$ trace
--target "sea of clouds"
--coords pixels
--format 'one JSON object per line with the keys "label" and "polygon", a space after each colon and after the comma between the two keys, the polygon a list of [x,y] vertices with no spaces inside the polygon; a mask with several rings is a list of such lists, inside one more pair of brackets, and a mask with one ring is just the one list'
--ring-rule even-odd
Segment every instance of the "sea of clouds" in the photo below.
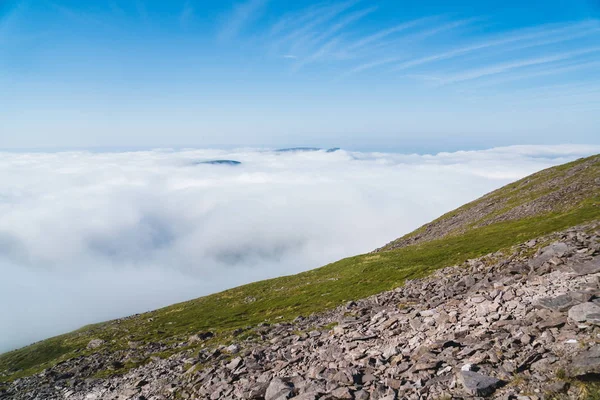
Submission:
{"label": "sea of clouds", "polygon": [[[444,213],[505,184],[542,169],[599,152],[600,146],[567,145],[559,146],[518,146],[432,155],[373,153],[339,151],[283,152],[264,150],[165,150],[111,153],[73,152],[47,153],[0,153],[0,343],[1,352],[80,327],[85,324],[146,311],[252,281],[309,270],[344,257],[373,250]],[[213,165],[200,162],[225,159],[241,161],[240,165]]]}

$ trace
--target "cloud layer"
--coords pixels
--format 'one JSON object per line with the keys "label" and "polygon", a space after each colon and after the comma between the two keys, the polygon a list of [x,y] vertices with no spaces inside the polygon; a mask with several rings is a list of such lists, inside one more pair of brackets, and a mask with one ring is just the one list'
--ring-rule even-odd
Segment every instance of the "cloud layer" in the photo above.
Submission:
{"label": "cloud layer", "polygon": [[[517,146],[480,151],[416,155],[314,151],[306,152],[192,150],[180,151],[162,150],[126,153],[0,153],[0,273],[3,279],[0,301],[0,352],[86,324],[148,310],[256,280],[312,269],[343,257],[372,250],[434,218],[504,184],[544,168],[600,151],[599,146]],[[238,160],[242,165],[201,164],[213,160]]]}

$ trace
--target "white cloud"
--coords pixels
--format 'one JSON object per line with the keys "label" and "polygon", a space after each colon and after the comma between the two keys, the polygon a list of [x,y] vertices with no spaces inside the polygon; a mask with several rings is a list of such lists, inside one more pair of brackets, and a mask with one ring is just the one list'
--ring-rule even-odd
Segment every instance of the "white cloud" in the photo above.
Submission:
{"label": "white cloud", "polygon": [[250,23],[254,21],[267,5],[268,0],[246,0],[235,5],[231,12],[227,17],[220,29],[218,36],[220,40],[230,40],[236,38],[239,33],[247,27]]}
{"label": "white cloud", "polygon": [[[599,151],[599,146],[518,146],[505,148],[431,155],[341,152],[280,153],[256,150],[219,151],[215,150],[161,151],[125,153],[0,153],[0,273],[3,278],[0,314],[0,351],[79,327],[84,324],[135,313],[196,297],[246,282],[311,269],[343,257],[372,250],[455,207],[529,173]],[[195,164],[199,160],[229,159],[242,161],[240,166]]]}

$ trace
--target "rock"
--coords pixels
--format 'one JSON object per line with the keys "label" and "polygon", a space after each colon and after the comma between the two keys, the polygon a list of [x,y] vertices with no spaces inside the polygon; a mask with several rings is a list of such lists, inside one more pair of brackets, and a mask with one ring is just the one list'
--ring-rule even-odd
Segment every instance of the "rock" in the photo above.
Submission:
{"label": "rock", "polygon": [[239,345],[235,344],[233,344],[229,346],[225,349],[228,353],[235,354],[239,352],[240,350],[240,349]]}
{"label": "rock", "polygon": [[568,367],[567,372],[566,370],[568,376],[576,378],[580,378],[589,375],[595,375],[600,374],[600,346],[596,346],[589,350],[584,352],[583,352],[576,356]]}
{"label": "rock", "polygon": [[550,298],[543,298],[538,301],[538,305],[545,308],[553,311],[562,312],[568,311],[572,307],[580,303],[576,300],[569,294],[565,294],[556,297]]}
{"label": "rock", "polygon": [[350,400],[354,398],[354,397],[351,391],[346,387],[341,387],[332,391],[331,394],[334,398],[342,400]]}
{"label": "rock", "polygon": [[230,370],[234,370],[239,367],[242,363],[243,359],[239,357],[235,357],[237,358],[232,359],[230,363],[228,363],[226,367]]}
{"label": "rock", "polygon": [[557,317],[553,317],[547,318],[543,320],[538,324],[538,328],[542,330],[552,328],[560,327],[564,325],[567,321],[567,318],[564,316],[555,316]]}
{"label": "rock", "polygon": [[357,400],[369,400],[370,398],[370,396],[368,392],[364,390],[360,390],[354,393],[354,399]]}
{"label": "rock", "polygon": [[569,250],[568,245],[562,242],[558,242],[550,245],[540,250],[540,255],[539,255],[529,261],[529,265],[533,268],[538,268],[548,261],[554,257],[561,257],[565,255]]}
{"label": "rock", "polygon": [[187,340],[192,343],[193,343],[207,340],[213,337],[215,335],[211,332],[203,332],[190,336],[191,337]]}
{"label": "rock", "polygon": [[317,400],[319,397],[317,393],[304,393],[297,396],[291,398],[294,400]]}
{"label": "rock", "polygon": [[418,360],[414,367],[413,366],[414,371],[418,371],[434,369],[438,367],[442,362],[441,360],[433,359],[423,358],[419,360]]}
{"label": "rock", "polygon": [[594,274],[600,272],[600,257],[596,257],[595,259],[582,263],[578,263],[571,265],[571,269],[578,275],[583,275]]}
{"label": "rock", "polygon": [[472,364],[465,364],[461,367],[461,371],[473,371],[475,370],[475,366]]}
{"label": "rock", "polygon": [[375,339],[379,336],[375,335],[365,335],[363,336],[356,336],[351,339],[354,341],[368,341],[374,339]]}
{"label": "rock", "polygon": [[150,383],[145,379],[139,379],[134,385],[134,387],[139,388],[147,385]]}
{"label": "rock", "polygon": [[578,322],[588,322],[596,324],[600,324],[600,306],[596,305],[597,304],[591,302],[587,302],[575,306],[570,309],[568,313],[568,317],[572,320]]}
{"label": "rock", "polygon": [[105,343],[105,341],[101,339],[94,339],[90,341],[87,346],[87,349],[96,349],[104,345]]}
{"label": "rock", "polygon": [[548,385],[546,388],[546,392],[549,394],[554,394],[565,393],[568,391],[569,387],[570,386],[568,382],[564,381],[558,381]]}
{"label": "rock", "polygon": [[269,385],[268,383],[264,382],[258,382],[251,385],[247,388],[243,397],[247,399],[257,400],[265,398],[266,391]]}
{"label": "rock", "polygon": [[482,396],[484,397],[490,395],[504,383],[501,380],[472,371],[461,371],[458,375],[458,379],[467,393],[476,396]]}
{"label": "rock", "polygon": [[282,400],[291,398],[293,395],[293,388],[292,384],[283,380],[279,378],[274,378],[270,383],[266,391],[265,396],[265,400]]}

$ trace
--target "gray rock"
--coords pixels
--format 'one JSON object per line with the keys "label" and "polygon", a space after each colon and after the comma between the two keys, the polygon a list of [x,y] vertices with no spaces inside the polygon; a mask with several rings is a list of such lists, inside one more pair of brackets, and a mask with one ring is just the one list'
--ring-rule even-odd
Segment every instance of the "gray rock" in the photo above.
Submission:
{"label": "gray rock", "polygon": [[587,302],[575,306],[570,309],[568,313],[569,318],[574,321],[579,322],[585,322],[596,323],[600,322],[600,306],[596,305],[597,304],[591,302]]}
{"label": "gray rock", "polygon": [[240,346],[236,344],[231,344],[233,345],[228,346],[225,350],[230,353],[234,354],[239,352],[240,350]]}
{"label": "gray rock", "polygon": [[561,257],[565,255],[569,250],[569,246],[562,242],[558,242],[550,245],[540,250],[540,255],[539,255],[529,261],[529,265],[534,268],[538,268],[548,261],[554,257]]}
{"label": "gray rock", "polygon": [[538,305],[547,309],[554,311],[562,312],[567,311],[572,307],[580,303],[569,294],[565,294],[556,297],[548,298],[543,298],[538,301]]}
{"label": "gray rock", "polygon": [[291,398],[294,400],[317,400],[318,398],[318,394],[316,393],[304,393],[299,395]]}
{"label": "gray rock", "polygon": [[571,269],[578,275],[583,275],[594,274],[600,272],[600,257],[596,257],[595,259],[582,263],[576,263],[571,265]]}
{"label": "gray rock", "polygon": [[251,384],[246,390],[243,397],[247,399],[256,400],[265,398],[266,391],[270,383],[262,382],[256,382],[258,383]]}
{"label": "gray rock", "polygon": [[237,358],[232,359],[230,363],[228,363],[226,367],[231,370],[233,370],[239,367],[242,363],[243,359],[239,357],[235,357]]}
{"label": "gray rock", "polygon": [[570,386],[568,382],[564,381],[558,381],[548,385],[546,388],[546,392],[550,394],[554,394],[563,393],[567,392]]}
{"label": "gray rock", "polygon": [[475,372],[471,371],[461,371],[458,375],[458,379],[467,393],[476,396],[487,396],[492,394],[498,388],[503,385],[504,382],[498,379]]}
{"label": "gray rock", "polygon": [[346,387],[341,387],[332,391],[331,394],[334,398],[342,400],[352,400],[354,397],[351,391]]}
{"label": "gray rock", "polygon": [[360,390],[354,393],[354,399],[357,400],[369,400],[370,398],[370,396],[368,392],[364,390]]}
{"label": "gray rock", "polygon": [[576,378],[580,378],[589,375],[595,375],[600,374],[600,346],[596,346],[589,350],[581,353],[576,356],[568,367],[567,372],[566,370],[568,376]]}
{"label": "gray rock", "polygon": [[283,380],[279,378],[274,378],[270,383],[266,391],[265,396],[265,400],[282,400],[291,398],[293,395],[293,388],[292,384]]}

